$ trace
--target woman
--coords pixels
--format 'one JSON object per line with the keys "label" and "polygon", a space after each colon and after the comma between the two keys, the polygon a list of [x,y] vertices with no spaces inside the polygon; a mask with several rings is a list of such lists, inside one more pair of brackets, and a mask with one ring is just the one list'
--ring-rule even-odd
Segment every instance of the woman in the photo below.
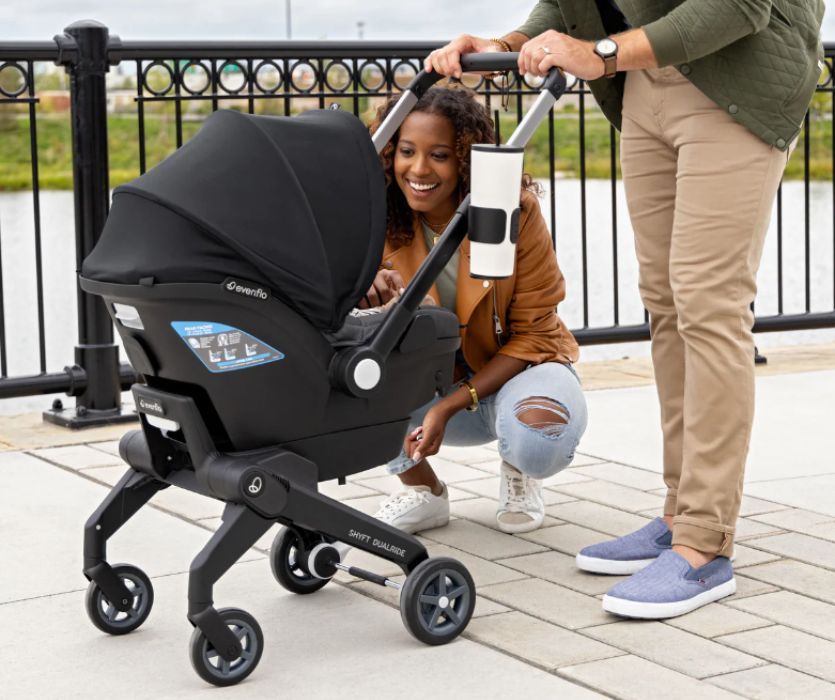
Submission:
{"label": "woman", "polygon": [[[556,306],[564,297],[564,282],[528,175],[522,183],[520,229],[513,277],[489,282],[469,277],[469,242],[465,240],[429,292],[435,302],[455,312],[460,320],[462,344],[456,368],[457,387],[413,413],[402,453],[388,465],[389,472],[398,475],[405,488],[384,501],[376,516],[410,533],[444,525],[450,520],[447,489],[427,460],[443,445],[477,445],[497,440],[502,461],[497,521],[499,529],[511,533],[537,529],[545,518],[540,481],[569,465],[586,426],[587,411],[580,383],[571,366],[578,356],[577,342],[556,314]],[[387,182],[388,226],[383,262],[367,298],[370,305],[386,303],[412,278],[470,188],[470,146],[477,143],[493,143],[496,137],[488,113],[467,89],[432,88],[421,98],[382,154]],[[378,128],[396,100],[381,108],[371,130]]]}

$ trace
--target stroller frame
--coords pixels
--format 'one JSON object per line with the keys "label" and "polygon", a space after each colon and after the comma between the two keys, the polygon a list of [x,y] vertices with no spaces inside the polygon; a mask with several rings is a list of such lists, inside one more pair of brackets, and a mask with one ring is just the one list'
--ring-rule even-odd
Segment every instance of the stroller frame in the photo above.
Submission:
{"label": "stroller frame", "polygon": [[[92,622],[106,633],[123,634],[138,628],[149,615],[154,592],[149,578],[135,566],[108,564],[106,541],[157,493],[171,485],[226,502],[221,525],[192,562],[189,573],[187,617],[194,627],[191,645],[191,662],[202,679],[219,686],[237,683],[254,670],[263,649],[263,636],[256,620],[242,610],[214,608],[213,587],[220,577],[276,522],[286,526],[277,536],[270,555],[274,575],[286,589],[305,594],[322,588],[338,570],[401,591],[401,616],[411,633],[426,644],[444,644],[457,636],[468,624],[475,602],[475,587],[467,570],[457,561],[446,558],[429,559],[426,549],[418,539],[319,492],[320,469],[314,462],[290,450],[277,446],[243,452],[223,452],[218,448],[193,398],[137,383],[132,390],[143,429],[125,433],[118,448],[129,469],[87,521],[84,532],[84,575],[88,579],[87,610]],[[355,396],[370,396],[374,390],[364,377],[370,363],[383,372],[387,358],[414,320],[418,306],[467,233],[468,196],[459,206],[443,234],[404,293],[368,342],[336,353],[330,366],[330,383]],[[565,78],[556,68],[545,78],[538,98],[507,143],[523,147],[566,88]],[[395,133],[421,95],[443,76],[423,71],[417,75],[372,139],[378,154]],[[344,543],[396,563],[408,577],[403,584],[341,562],[343,552],[334,543]],[[462,66],[466,72],[514,70],[518,54],[463,55]],[[82,278],[80,284],[86,292],[105,295],[111,285]],[[187,450],[177,449],[166,436],[174,433]],[[142,358],[141,348],[133,348],[132,358]],[[402,421],[387,428],[404,430]]]}

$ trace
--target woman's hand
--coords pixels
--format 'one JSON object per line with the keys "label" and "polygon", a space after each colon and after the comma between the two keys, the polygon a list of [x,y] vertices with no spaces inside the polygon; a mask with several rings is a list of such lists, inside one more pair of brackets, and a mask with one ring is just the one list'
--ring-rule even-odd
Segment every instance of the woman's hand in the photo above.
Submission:
{"label": "woman's hand", "polygon": [[542,77],[553,67],[558,67],[582,80],[592,80],[602,77],[605,72],[603,60],[594,51],[594,43],[577,39],[553,30],[549,30],[526,42],[520,49],[518,62],[519,70],[522,75],[529,73]]}
{"label": "woman's hand", "polygon": [[378,271],[370,288],[364,298],[357,304],[361,308],[367,308],[371,307],[382,306],[398,296],[401,289],[405,286],[401,274],[395,270],[382,269]]}
{"label": "woman's hand", "polygon": [[404,450],[407,456],[416,464],[425,458],[437,454],[441,446],[447,424],[452,415],[443,402],[439,402],[428,411],[424,418],[423,424],[407,435],[404,444]]}

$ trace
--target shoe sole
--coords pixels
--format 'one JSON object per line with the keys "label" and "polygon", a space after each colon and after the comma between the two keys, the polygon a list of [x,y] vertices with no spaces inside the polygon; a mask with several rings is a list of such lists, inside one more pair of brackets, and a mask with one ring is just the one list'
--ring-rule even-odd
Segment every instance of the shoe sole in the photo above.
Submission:
{"label": "shoe sole", "polygon": [[406,527],[401,527],[394,523],[393,526],[405,533],[412,534],[445,526],[449,523],[449,515],[444,515]]}
{"label": "shoe sole", "polygon": [[689,599],[682,601],[663,603],[651,603],[627,600],[607,595],[602,598],[602,606],[605,611],[624,617],[643,619],[664,619],[676,617],[690,612],[707,604],[731,595],[736,592],[736,583],[734,577],[728,581]]}
{"label": "shoe sole", "polygon": [[541,519],[535,520],[525,523],[506,524],[497,519],[497,526],[502,533],[511,534],[517,534],[530,532],[539,529],[542,525],[544,521],[544,517]]}
{"label": "shoe sole", "polygon": [[594,573],[610,575],[630,575],[636,573],[656,560],[655,558],[636,560],[615,560],[591,557],[578,553],[575,559],[577,568],[584,571]]}

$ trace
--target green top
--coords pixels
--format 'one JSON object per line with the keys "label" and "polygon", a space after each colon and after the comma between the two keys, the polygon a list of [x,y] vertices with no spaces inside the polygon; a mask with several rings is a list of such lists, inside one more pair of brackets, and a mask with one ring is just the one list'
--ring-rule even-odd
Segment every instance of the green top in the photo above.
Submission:
{"label": "green top", "polygon": [[[440,299],[439,300],[442,306],[454,312],[456,311],[457,285],[458,266],[460,253],[460,249],[453,254],[446,266],[439,275],[435,283],[437,287]],[[423,231],[427,246],[430,251],[435,245],[435,232],[424,222],[422,222]]]}
{"label": "green top", "polygon": [[[698,88],[741,123],[766,142],[784,151],[798,133],[822,69],[823,52],[820,31],[824,8],[823,0],[615,0],[632,28],[644,28],[659,66],[674,65]],[[606,35],[596,3],[589,0],[539,0],[527,20],[518,31],[532,38],[551,28],[584,40],[598,40]],[[602,78],[588,83],[606,117],[620,129],[624,74],[620,73],[613,80]]]}

